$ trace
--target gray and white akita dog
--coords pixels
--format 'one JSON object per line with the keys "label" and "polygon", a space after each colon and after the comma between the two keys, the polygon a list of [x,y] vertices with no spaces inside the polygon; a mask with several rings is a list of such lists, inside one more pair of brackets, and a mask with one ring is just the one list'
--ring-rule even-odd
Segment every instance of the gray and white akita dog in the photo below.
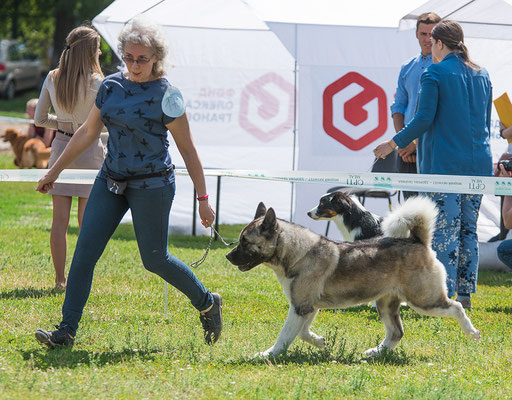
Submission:
{"label": "gray and white akita dog", "polygon": [[288,316],[275,344],[258,356],[277,355],[287,350],[297,335],[303,340],[320,348],[325,346],[325,339],[309,330],[319,309],[345,308],[374,301],[385,328],[385,338],[379,345],[366,351],[365,355],[371,357],[379,355],[384,348],[393,349],[403,337],[403,329],[399,311],[401,301],[406,301],[408,305],[419,313],[428,316],[451,317],[457,320],[468,337],[479,342],[481,336],[466,315],[461,304],[448,298],[447,294],[445,269],[431,248],[431,242],[437,215],[437,209],[432,201],[426,198],[416,197],[408,200],[398,209],[386,217],[382,223],[384,236],[352,243],[331,241],[303,227],[277,218],[272,207],[267,211],[263,203],[259,203],[254,220],[243,229],[239,238],[239,244],[226,255],[227,259],[242,271],[248,271],[263,262],[274,271],[289,302]]}

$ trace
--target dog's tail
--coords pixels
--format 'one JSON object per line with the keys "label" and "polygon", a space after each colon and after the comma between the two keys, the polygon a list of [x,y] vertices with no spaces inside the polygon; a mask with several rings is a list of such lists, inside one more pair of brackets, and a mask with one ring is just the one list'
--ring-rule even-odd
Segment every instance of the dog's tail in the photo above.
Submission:
{"label": "dog's tail", "polygon": [[435,203],[427,197],[411,197],[401,207],[384,218],[382,225],[383,232],[385,236],[399,238],[407,238],[412,236],[416,238],[426,246],[431,247],[431,243],[438,213]]}

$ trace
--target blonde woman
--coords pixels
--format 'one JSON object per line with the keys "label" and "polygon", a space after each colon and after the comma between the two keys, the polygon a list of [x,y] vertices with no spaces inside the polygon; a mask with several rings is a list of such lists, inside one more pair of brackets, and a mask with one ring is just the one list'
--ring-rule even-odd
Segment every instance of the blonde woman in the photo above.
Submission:
{"label": "blonde woman", "polygon": [[[58,130],[52,143],[49,167],[51,168],[65,149],[73,135],[86,120],[95,100],[98,89],[104,77],[99,64],[100,47],[100,36],[92,27],[81,26],[71,30],[66,39],[66,46],[61,55],[58,68],[49,72],[44,82],[36,108],[34,120],[35,125]],[[51,253],[55,270],[55,291],[63,291],[66,287],[65,269],[67,245],[67,233],[73,196],[78,198],[78,223],[81,228],[84,211],[92,185],[56,184],[48,193],[52,195],[53,209],[53,216],[50,240]],[[105,152],[99,136],[78,158],[68,165],[68,168],[85,169],[99,169],[103,163]],[[55,115],[49,113],[52,106],[55,111]]]}
{"label": "blonde woman", "polygon": [[[169,215],[175,192],[175,180],[167,136],[170,130],[198,194],[199,210],[202,224],[207,227],[214,223],[215,213],[209,204],[203,169],[191,133],[181,97],[164,76],[163,64],[167,51],[164,37],[159,27],[137,17],[124,27],[119,36],[119,50],[126,65],[126,70],[107,76],[100,86],[95,103],[85,124],[79,129],[62,155],[39,182],[37,190],[44,193],[51,189],[60,172],[92,143],[96,141],[104,123],[109,132],[108,151],[107,156],[93,186],[70,269],[61,322],[54,331],[36,330],[36,339],[50,348],[72,345],[90,292],[96,263],[126,211],[131,210],[133,225],[143,265],[149,271],[158,275],[186,295],[199,314],[206,343],[213,344],[219,339],[222,329],[222,296],[207,290],[186,264],[169,253],[168,248]],[[172,92],[178,96],[168,104],[166,93]]]}

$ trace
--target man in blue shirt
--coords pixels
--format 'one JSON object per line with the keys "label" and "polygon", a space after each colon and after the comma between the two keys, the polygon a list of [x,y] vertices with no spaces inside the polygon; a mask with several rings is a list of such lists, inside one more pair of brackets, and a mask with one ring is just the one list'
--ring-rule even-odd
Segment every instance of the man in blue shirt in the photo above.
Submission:
{"label": "man in blue shirt", "polygon": [[[417,20],[416,39],[417,37],[421,50],[420,54],[408,60],[402,65],[399,76],[395,99],[391,106],[391,110],[395,131],[399,132],[406,124],[410,122],[416,113],[420,89],[420,78],[424,70],[432,64],[431,43],[431,33],[433,28],[441,19],[438,15],[432,12],[420,14]],[[399,160],[398,171],[405,173],[416,173],[416,142],[412,142],[407,147],[398,150],[400,156]],[[417,194],[413,192],[404,192],[404,198]]]}

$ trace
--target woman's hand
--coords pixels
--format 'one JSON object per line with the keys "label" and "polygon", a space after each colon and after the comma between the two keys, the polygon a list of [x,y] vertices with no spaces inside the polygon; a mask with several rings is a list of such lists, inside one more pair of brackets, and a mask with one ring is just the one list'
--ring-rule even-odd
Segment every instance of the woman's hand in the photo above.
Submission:
{"label": "woman's hand", "polygon": [[203,201],[199,201],[199,213],[201,220],[202,225],[207,228],[208,227],[212,225],[215,219],[215,213],[214,211],[207,200],[201,200]]}
{"label": "woman's hand", "polygon": [[35,190],[40,192],[41,193],[45,194],[50,190],[54,188],[53,184],[58,177],[58,174],[55,174],[51,169],[38,181],[38,185]]}
{"label": "woman's hand", "polygon": [[390,140],[380,143],[373,151],[376,158],[384,158],[392,152],[397,146],[393,139],[390,139]]}
{"label": "woman's hand", "polygon": [[512,176],[512,172],[505,170],[504,166],[500,164],[499,163],[498,169],[499,167],[498,176],[501,177],[508,177]]}
{"label": "woman's hand", "polygon": [[398,153],[404,162],[411,163],[415,163],[416,161],[416,144],[414,141],[402,149],[398,149]]}

